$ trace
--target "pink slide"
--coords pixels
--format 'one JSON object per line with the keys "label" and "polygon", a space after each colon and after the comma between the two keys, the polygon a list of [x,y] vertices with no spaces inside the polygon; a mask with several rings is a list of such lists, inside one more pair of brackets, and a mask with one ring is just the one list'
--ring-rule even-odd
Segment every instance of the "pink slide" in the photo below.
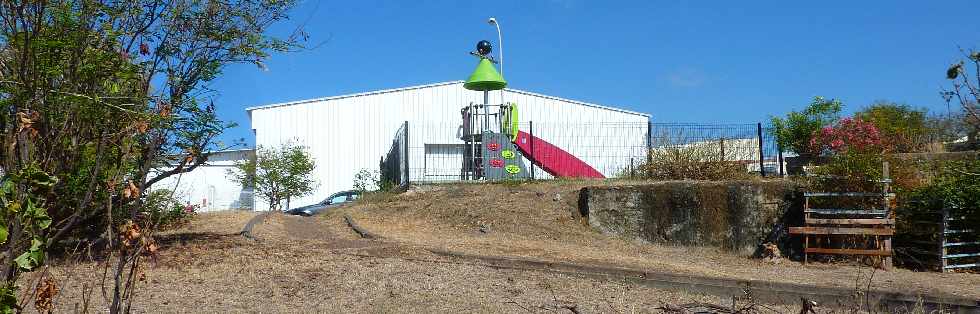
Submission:
{"label": "pink slide", "polygon": [[518,149],[523,153],[525,157],[533,163],[553,176],[558,177],[599,178],[605,178],[603,174],[599,172],[589,165],[575,156],[548,142],[536,137],[534,137],[522,131],[518,131],[516,144]]}

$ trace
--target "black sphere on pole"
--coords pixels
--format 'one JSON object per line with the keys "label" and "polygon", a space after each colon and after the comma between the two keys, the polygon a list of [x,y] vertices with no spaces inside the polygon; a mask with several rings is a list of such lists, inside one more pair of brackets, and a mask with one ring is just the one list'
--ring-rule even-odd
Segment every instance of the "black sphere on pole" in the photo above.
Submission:
{"label": "black sphere on pole", "polygon": [[492,46],[490,42],[486,40],[482,40],[477,43],[476,48],[478,53],[483,56],[488,56],[490,55],[492,50]]}

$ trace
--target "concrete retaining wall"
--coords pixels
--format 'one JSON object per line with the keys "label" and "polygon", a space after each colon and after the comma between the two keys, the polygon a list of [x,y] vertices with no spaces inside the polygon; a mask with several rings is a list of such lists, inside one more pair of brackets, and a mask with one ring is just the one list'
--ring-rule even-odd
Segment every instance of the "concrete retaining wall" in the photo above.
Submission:
{"label": "concrete retaining wall", "polygon": [[763,242],[776,242],[784,254],[792,254],[795,249],[790,243],[784,226],[798,224],[801,220],[799,199],[796,185],[786,180],[767,180],[763,181],[733,181],[719,182],[697,181],[670,181],[640,185],[587,187],[582,190],[580,203],[582,214],[587,217],[591,226],[603,233],[614,234],[633,240],[684,245],[717,247],[742,254],[754,254]]}

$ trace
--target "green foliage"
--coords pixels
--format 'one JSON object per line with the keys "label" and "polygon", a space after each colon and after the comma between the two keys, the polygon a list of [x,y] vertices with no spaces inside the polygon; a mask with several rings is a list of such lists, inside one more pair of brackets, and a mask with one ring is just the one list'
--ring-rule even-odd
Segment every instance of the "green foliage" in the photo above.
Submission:
{"label": "green foliage", "polygon": [[926,144],[925,137],[929,131],[927,124],[926,109],[915,109],[908,105],[885,102],[878,102],[854,114],[854,117],[871,123],[878,129],[883,146],[890,148],[892,152],[905,153],[922,151]]}
{"label": "green foliage", "polygon": [[309,155],[304,147],[287,143],[278,148],[257,147],[255,159],[237,163],[233,170],[229,170],[228,175],[236,182],[245,187],[252,187],[255,193],[264,199],[270,204],[271,210],[279,210],[283,200],[304,196],[313,192],[316,182],[312,175],[316,163]]}
{"label": "green foliage", "polygon": [[[0,184],[0,205],[2,212],[0,220],[0,243],[19,248],[15,252],[20,251],[14,261],[21,270],[28,271],[32,270],[43,263],[46,237],[46,230],[50,227],[52,220],[44,206],[45,200],[39,196],[49,192],[53,185],[57,183],[57,179],[40,170],[36,165],[30,165],[19,172],[5,176]],[[20,231],[23,235],[20,239],[29,240],[16,243],[7,243],[10,227],[13,221],[20,222]],[[27,187],[19,191],[18,187]]]}
{"label": "green foliage", "polygon": [[354,178],[353,189],[361,192],[376,191],[390,191],[394,185],[391,181],[385,180],[381,176],[380,171],[371,171],[367,169],[361,169],[355,174]]}
{"label": "green foliage", "polygon": [[0,286],[0,313],[6,314],[19,313],[19,309],[16,298],[17,285],[11,282],[9,282]]}
{"label": "green foliage", "polygon": [[940,166],[938,175],[932,179],[931,183],[911,190],[905,195],[906,203],[914,206],[904,206],[913,211],[936,210],[946,207],[951,210],[950,214],[957,217],[965,217],[969,225],[980,226],[980,160],[973,160],[969,161],[944,161]]}
{"label": "green foliage", "polygon": [[780,147],[801,155],[816,156],[819,152],[812,151],[811,140],[815,133],[824,127],[830,125],[839,119],[843,106],[839,100],[833,99],[828,100],[817,95],[804,110],[799,112],[795,111],[788,113],[785,118],[772,117],[773,133]]}
{"label": "green foliage", "polygon": [[185,205],[179,200],[173,196],[173,191],[165,189],[150,191],[145,197],[144,204],[141,213],[148,221],[150,225],[154,226],[158,229],[162,230],[180,226],[186,224],[195,214],[195,207],[191,205]]}
{"label": "green foliage", "polygon": [[834,192],[864,191],[869,192],[881,191],[877,181],[883,179],[883,167],[884,155],[879,153],[849,150],[844,152],[835,153],[829,156],[829,161],[825,164],[819,166],[812,170],[817,179],[810,182],[813,188],[823,191]]}
{"label": "green foliage", "polygon": [[[0,281],[15,282],[19,272],[34,269],[44,262],[44,251],[60,244],[61,239],[93,240],[104,236],[116,237],[116,226],[145,212],[145,192],[155,183],[170,176],[191,170],[208,160],[205,152],[223,148],[212,140],[231,124],[220,121],[214,112],[213,93],[206,85],[219,77],[224,66],[235,63],[261,64],[271,52],[295,49],[298,38],[277,39],[264,33],[272,24],[284,20],[296,1],[286,0],[175,1],[143,0],[125,1],[53,0],[49,1],[6,1],[0,8],[0,98],[0,149],[0,194],[2,254],[8,257],[0,267]],[[122,312],[130,295],[142,248],[113,247],[102,252],[131,256],[113,270],[115,284],[109,312]],[[152,243],[152,228],[145,225],[129,228],[144,230],[133,234],[132,243]],[[0,301],[8,305],[4,289]]]}

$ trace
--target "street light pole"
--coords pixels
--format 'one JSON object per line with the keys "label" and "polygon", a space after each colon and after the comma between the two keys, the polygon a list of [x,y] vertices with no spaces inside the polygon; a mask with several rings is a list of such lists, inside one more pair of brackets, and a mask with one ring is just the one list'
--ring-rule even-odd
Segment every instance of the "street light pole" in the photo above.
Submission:
{"label": "street light pole", "polygon": [[501,76],[505,75],[504,74],[504,67],[503,52],[502,35],[499,24],[495,18],[492,17],[488,19],[488,23],[495,26],[497,31],[498,37],[498,53],[500,61],[500,68]]}
{"label": "street light pole", "polygon": [[[490,24],[495,26],[497,31],[498,37],[498,52],[500,68],[500,73],[503,78],[504,74],[504,67],[503,50],[502,35],[499,24],[495,18],[491,17],[486,21]],[[501,105],[505,105],[506,103],[504,100],[504,89],[500,89],[500,101]]]}

